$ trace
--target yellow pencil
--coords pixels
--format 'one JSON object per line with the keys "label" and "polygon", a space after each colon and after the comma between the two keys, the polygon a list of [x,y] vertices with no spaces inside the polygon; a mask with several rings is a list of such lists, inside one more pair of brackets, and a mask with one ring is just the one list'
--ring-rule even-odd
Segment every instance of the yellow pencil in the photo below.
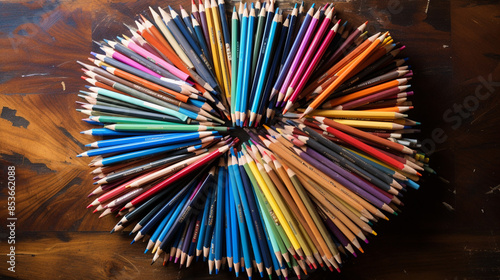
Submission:
{"label": "yellow pencil", "polygon": [[213,14],[211,5],[209,0],[204,2],[205,6],[205,10],[207,25],[207,30],[208,28],[211,50],[212,60],[214,64],[214,69],[217,82],[222,90],[225,88],[221,86],[223,81],[222,77],[221,68],[219,60],[219,51],[217,45],[217,41],[215,29],[213,19]]}
{"label": "yellow pencil", "polygon": [[[407,117],[407,115],[400,113],[396,112],[372,111],[364,110],[366,111],[350,110],[314,110],[309,116],[319,116],[333,118],[347,119],[370,120],[386,120],[399,119]],[[298,109],[299,112],[305,109]],[[294,113],[293,117],[297,116]],[[289,116],[286,113],[285,116]],[[292,114],[289,115],[292,117]]]}
{"label": "yellow pencil", "polygon": [[393,130],[400,130],[405,128],[405,126],[403,125],[398,124],[390,122],[374,121],[353,120],[339,119],[332,119],[335,121],[339,123],[358,128],[372,129]]}
{"label": "yellow pencil", "polygon": [[[164,22],[159,16],[151,7],[150,9],[152,14],[155,22],[167,40],[181,60],[185,63],[188,68],[193,69],[194,69],[194,66],[182,49],[175,38],[174,37],[171,33],[166,26]],[[164,19],[165,17],[166,12],[160,7],[157,8]]]}
{"label": "yellow pencil", "polygon": [[300,254],[299,251],[302,252],[301,247],[287,220],[285,218],[275,199],[273,197],[264,180],[260,174],[254,160],[246,153],[244,153],[248,164],[260,187],[262,191],[276,215],[285,232],[297,253]]}
{"label": "yellow pencil", "polygon": [[218,10],[218,6],[215,0],[211,0],[211,5],[212,21],[215,34],[216,42],[216,46],[218,49],[219,66],[222,74],[222,84],[224,88],[226,98],[230,101],[230,93],[231,83],[229,74],[227,66],[227,58],[224,39]]}

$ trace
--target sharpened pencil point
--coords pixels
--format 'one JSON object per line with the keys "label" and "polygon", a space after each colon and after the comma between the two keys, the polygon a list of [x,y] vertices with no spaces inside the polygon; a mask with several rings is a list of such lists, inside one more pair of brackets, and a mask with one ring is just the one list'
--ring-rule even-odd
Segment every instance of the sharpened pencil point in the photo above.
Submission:
{"label": "sharpened pencil point", "polygon": [[135,239],[133,240],[132,241],[130,244],[134,244],[135,243]]}

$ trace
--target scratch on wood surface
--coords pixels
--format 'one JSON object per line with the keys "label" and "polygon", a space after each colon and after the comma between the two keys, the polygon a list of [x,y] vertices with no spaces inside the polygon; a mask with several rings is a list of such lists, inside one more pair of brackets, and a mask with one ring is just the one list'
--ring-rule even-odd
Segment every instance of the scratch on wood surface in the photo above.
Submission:
{"label": "scratch on wood surface", "polygon": [[48,73],[33,73],[31,74],[21,75],[21,77],[25,77],[38,76],[45,76],[50,74]]}
{"label": "scratch on wood surface", "polygon": [[66,88],[64,81],[61,81],[61,84],[62,86],[64,92]]}
{"label": "scratch on wood surface", "polygon": [[123,259],[127,262],[132,266],[134,270],[140,273],[139,268],[138,270],[137,266],[135,266],[133,262],[132,262],[127,258],[120,254],[115,254],[118,256]]}
{"label": "scratch on wood surface", "polygon": [[455,209],[449,204],[445,202],[442,202],[442,203],[445,207],[447,210],[451,211],[455,211]]}
{"label": "scratch on wood surface", "polygon": [[495,192],[493,191],[500,190],[500,184],[492,188],[490,188],[490,190],[484,194],[492,194]]}
{"label": "scratch on wood surface", "polygon": [[471,124],[473,124],[478,120],[479,120],[486,114],[490,112],[496,108],[497,106],[497,104],[493,104],[495,105],[493,106],[480,114],[480,115],[474,117],[474,118],[471,122]]}

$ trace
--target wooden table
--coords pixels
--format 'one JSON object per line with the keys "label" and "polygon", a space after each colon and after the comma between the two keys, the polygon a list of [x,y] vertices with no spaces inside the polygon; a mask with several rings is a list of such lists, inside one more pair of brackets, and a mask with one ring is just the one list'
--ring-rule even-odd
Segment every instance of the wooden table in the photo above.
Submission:
{"label": "wooden table", "polygon": [[[145,246],[141,244],[129,245],[131,238],[125,233],[108,235],[116,220],[110,216],[100,220],[84,207],[91,201],[85,197],[92,188],[87,158],[75,158],[93,138],[78,133],[89,128],[75,108],[76,93],[84,86],[76,60],[86,60],[91,50],[98,51],[92,41],[128,33],[122,23],[132,24],[140,13],[146,14],[149,6],[167,5],[166,1],[76,0],[70,1],[40,0],[29,1],[5,0],[0,3],[0,127],[1,199],[0,274],[2,278],[39,279],[186,279],[199,278],[228,279],[234,277],[226,271],[219,277],[209,277],[205,263],[197,263],[194,268],[180,270],[173,266],[150,265],[150,256],[142,253]],[[337,276],[343,279],[499,279],[500,275],[499,139],[500,45],[500,6],[492,1],[447,1],[427,0],[399,1],[353,0],[336,4],[338,14],[355,26],[366,20],[370,21],[369,32],[389,30],[394,38],[407,46],[406,52],[415,73],[412,85],[416,94],[413,99],[417,109],[411,112],[411,118],[422,121],[422,138],[428,152],[432,152],[431,162],[438,175],[424,177],[421,189],[407,193],[403,213],[389,222],[381,222],[375,227],[379,234],[365,247],[366,253],[356,258],[348,259],[340,275],[318,271],[309,276],[311,280]],[[15,273],[8,271],[7,255],[10,251],[7,215],[7,166],[15,166],[16,198],[15,213]],[[278,6],[290,12],[291,2],[280,0]],[[189,9],[189,1],[170,1],[171,6],[182,4]]]}

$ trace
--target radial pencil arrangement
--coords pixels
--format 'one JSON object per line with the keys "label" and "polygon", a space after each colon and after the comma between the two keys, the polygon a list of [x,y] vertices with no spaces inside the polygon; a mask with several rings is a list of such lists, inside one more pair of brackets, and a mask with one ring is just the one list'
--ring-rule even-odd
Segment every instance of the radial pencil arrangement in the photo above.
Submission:
{"label": "radial pencil arrangement", "polygon": [[401,211],[403,194],[409,189],[418,189],[419,172],[430,171],[425,155],[416,151],[420,143],[409,134],[416,134],[418,122],[408,119],[405,113],[414,106],[406,99],[414,93],[408,90],[412,72],[400,54],[405,47],[395,41],[388,32],[368,35],[365,31],[366,23],[352,29],[345,19],[339,19],[333,4],[305,7],[304,3],[296,5],[288,15],[273,2],[240,3],[231,10],[222,0],[192,3],[191,15],[183,8],[150,8],[150,14],[139,16],[127,33],[97,43],[103,52],[93,54],[87,63],[79,62],[89,85],[78,96],[85,100],[77,110],[89,116],[83,120],[97,127],[81,133],[104,137],[86,146],[90,148],[78,157],[93,157],[91,164],[95,188],[89,195],[97,197],[90,204],[100,216],[115,215],[120,219],[111,232],[130,230],[134,242],[144,239],[153,263],[171,263],[189,268],[194,261],[207,261],[210,275],[226,269],[252,277],[254,273],[271,277],[301,277],[319,268],[340,271],[341,263],[363,251],[362,245],[375,235],[374,226]]}

